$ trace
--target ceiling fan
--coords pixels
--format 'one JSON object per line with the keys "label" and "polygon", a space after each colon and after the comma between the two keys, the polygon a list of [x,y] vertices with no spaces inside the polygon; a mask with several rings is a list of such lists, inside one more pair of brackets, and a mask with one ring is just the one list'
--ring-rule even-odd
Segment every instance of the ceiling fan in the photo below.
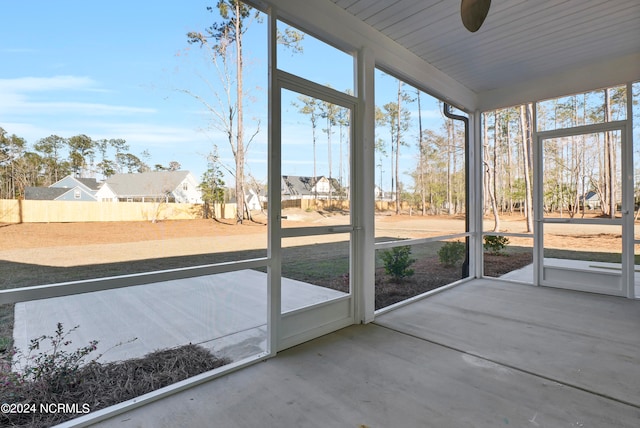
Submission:
{"label": "ceiling fan", "polygon": [[473,32],[478,31],[486,18],[488,14],[491,3],[491,0],[461,0],[461,16],[463,24],[468,31]]}

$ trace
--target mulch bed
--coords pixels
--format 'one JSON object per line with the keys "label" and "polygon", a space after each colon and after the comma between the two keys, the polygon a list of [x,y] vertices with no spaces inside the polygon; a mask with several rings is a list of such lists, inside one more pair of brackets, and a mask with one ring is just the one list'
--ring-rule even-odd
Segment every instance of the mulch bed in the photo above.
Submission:
{"label": "mulch bed", "polygon": [[[459,280],[465,277],[459,264],[455,266],[443,266],[440,262],[438,256],[419,259],[410,267],[415,271],[414,275],[397,282],[385,274],[384,268],[376,268],[375,299],[375,306],[376,310],[424,293]],[[501,254],[496,255],[485,253],[484,257],[485,263],[484,270],[485,276],[497,277],[532,263],[532,257],[531,252],[525,253]]]}
{"label": "mulch bed", "polygon": [[531,252],[521,252],[523,253],[499,254],[498,255],[485,253],[484,258],[484,275],[490,277],[497,277],[521,268],[533,263],[533,256]]}
{"label": "mulch bed", "polygon": [[[199,346],[191,344],[177,348],[153,352],[143,357],[120,362],[108,363],[90,363],[80,369],[78,374],[64,379],[80,379],[74,383],[36,381],[18,382],[8,382],[0,388],[0,403],[35,403],[35,407],[27,413],[0,413],[0,426],[40,428],[52,426],[77,417],[89,411],[95,411],[128,400],[229,363],[229,360],[217,358],[208,350]],[[78,413],[67,413],[55,410],[50,413],[40,411],[41,404],[60,403],[76,404]]]}

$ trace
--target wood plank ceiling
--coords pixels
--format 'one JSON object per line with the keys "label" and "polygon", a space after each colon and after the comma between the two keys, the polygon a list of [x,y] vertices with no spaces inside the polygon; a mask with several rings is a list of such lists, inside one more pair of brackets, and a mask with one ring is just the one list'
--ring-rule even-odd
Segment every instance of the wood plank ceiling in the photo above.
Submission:
{"label": "wood plank ceiling", "polygon": [[470,33],[461,24],[459,0],[331,0],[337,5],[398,43],[476,93],[513,85],[575,68],[640,52],[640,0],[493,0],[488,17],[478,32]]}

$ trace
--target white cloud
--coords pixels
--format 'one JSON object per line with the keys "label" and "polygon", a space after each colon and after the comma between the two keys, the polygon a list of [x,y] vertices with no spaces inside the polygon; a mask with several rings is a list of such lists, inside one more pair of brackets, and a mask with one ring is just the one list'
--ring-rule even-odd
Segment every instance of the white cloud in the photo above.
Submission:
{"label": "white cloud", "polygon": [[63,110],[70,112],[73,111],[79,113],[83,113],[87,115],[122,114],[143,113],[153,113],[157,110],[153,108],[136,107],[117,105],[112,105],[97,103],[64,102],[54,102],[52,103],[33,103],[30,105],[36,107],[40,106],[44,108],[51,108]]}
{"label": "white cloud", "polygon": [[68,90],[98,90],[96,81],[88,77],[72,76],[65,76],[41,77],[24,77],[8,79],[0,79],[0,93],[12,93],[35,92],[49,91]]}
{"label": "white cloud", "polygon": [[157,109],[150,108],[113,105],[98,103],[72,102],[33,102],[23,97],[17,96],[10,96],[6,99],[0,101],[0,112],[4,112],[14,114],[22,114],[27,113],[31,115],[35,114],[42,115],[67,115],[71,114],[75,115],[90,116],[138,114],[143,114],[154,113]]}
{"label": "white cloud", "polygon": [[[52,116],[73,115],[89,116],[96,115],[119,115],[155,113],[157,109],[104,103],[98,102],[84,102],[69,100],[75,93],[90,92],[106,93],[110,91],[100,88],[98,83],[89,77],[69,76],[56,76],[52,77],[25,77],[10,79],[0,79],[0,113],[6,115],[48,115]],[[59,96],[51,96],[49,92],[64,92]]]}

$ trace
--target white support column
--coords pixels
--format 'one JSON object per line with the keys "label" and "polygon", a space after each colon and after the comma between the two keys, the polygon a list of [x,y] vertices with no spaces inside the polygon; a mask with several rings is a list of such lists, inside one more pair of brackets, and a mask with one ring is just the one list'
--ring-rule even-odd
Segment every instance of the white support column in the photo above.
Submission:
{"label": "white support column", "polygon": [[281,158],[281,96],[276,74],[277,58],[277,36],[276,31],[277,25],[275,9],[269,12],[269,23],[268,60],[269,64],[268,109],[268,210],[268,271],[267,294],[268,305],[267,316],[267,328],[268,334],[267,353],[272,356],[277,352],[279,340],[279,328],[281,317],[281,188],[280,184]]}
{"label": "white support column", "polygon": [[483,273],[483,257],[482,234],[483,226],[482,222],[483,194],[482,139],[482,113],[477,109],[470,117],[469,125],[470,127],[469,157],[470,167],[470,186],[466,191],[470,192],[469,199],[471,207],[467,207],[469,218],[469,223],[471,235],[470,240],[470,249],[471,253],[469,271],[472,277],[480,278]]}
{"label": "white support column", "polygon": [[353,163],[353,190],[352,202],[354,206],[352,211],[354,228],[354,276],[353,281],[355,304],[355,322],[366,323],[373,321],[375,306],[375,218],[374,214],[375,200],[374,190],[375,160],[374,150],[375,138],[375,115],[374,84],[375,59],[372,49],[364,48],[358,52],[356,64],[356,79],[358,103],[356,111],[354,152]]}
{"label": "white support column", "polygon": [[623,231],[622,235],[623,257],[624,257],[622,265],[627,267],[623,271],[623,284],[627,284],[626,295],[629,298],[635,298],[635,232],[634,228],[635,204],[634,156],[633,125],[633,90],[632,83],[628,82],[626,86],[627,104],[625,136],[622,136],[624,143],[622,150],[623,171],[627,170],[622,182],[622,193],[624,198],[622,202],[623,218]]}

